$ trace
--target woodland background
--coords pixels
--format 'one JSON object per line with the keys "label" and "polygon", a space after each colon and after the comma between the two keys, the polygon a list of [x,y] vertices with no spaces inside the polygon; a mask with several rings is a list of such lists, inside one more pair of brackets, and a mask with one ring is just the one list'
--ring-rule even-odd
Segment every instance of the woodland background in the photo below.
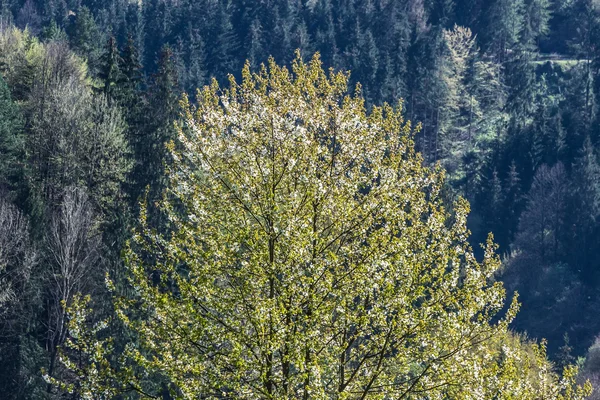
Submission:
{"label": "woodland background", "polygon": [[319,51],[325,67],[351,71],[352,86],[359,82],[368,105],[401,104],[407,119],[422,125],[415,141],[427,164],[439,163],[448,171],[447,199],[463,196],[471,202],[470,225],[474,249],[493,231],[505,264],[499,278],[510,291],[518,290],[523,305],[512,328],[533,338],[548,338],[550,355],[558,366],[580,359],[585,377],[600,373],[600,344],[594,341],[600,330],[600,213],[600,3],[595,0],[177,0],[0,0],[0,393],[10,393],[9,398],[44,398],[48,388],[39,371],[42,367],[51,372],[57,361],[57,348],[66,340],[65,314],[61,305],[81,290],[105,299],[104,272],[120,275],[120,252],[138,213],[138,201],[146,195],[150,204],[159,197],[164,183],[163,163],[169,161],[163,144],[174,137],[182,92],[191,94],[214,78],[225,83],[229,73],[238,74],[247,59],[254,70],[273,56],[279,64],[290,63],[297,48],[305,59]]}

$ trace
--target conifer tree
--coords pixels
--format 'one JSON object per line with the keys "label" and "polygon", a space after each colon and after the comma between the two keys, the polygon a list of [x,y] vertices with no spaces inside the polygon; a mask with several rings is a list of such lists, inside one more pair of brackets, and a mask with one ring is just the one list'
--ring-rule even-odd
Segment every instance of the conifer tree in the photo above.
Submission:
{"label": "conifer tree", "polygon": [[143,8],[145,2],[141,4],[137,3],[129,3],[126,13],[126,20],[127,30],[125,42],[126,44],[132,38],[137,54],[138,60],[140,64],[145,60],[144,55],[145,51],[144,46],[144,33],[145,35]]}
{"label": "conifer tree", "polygon": [[17,14],[15,22],[22,29],[27,29],[34,34],[38,34],[40,30],[42,21],[35,3],[33,0],[26,0],[21,8]]}
{"label": "conifer tree", "polygon": [[485,29],[481,29],[485,33],[488,48],[495,54],[499,61],[504,61],[507,51],[514,48],[521,43],[521,34],[523,30],[524,18],[523,8],[524,6],[524,0],[492,0],[485,15],[484,24]]}
{"label": "conifer tree", "polygon": [[551,2],[548,0],[525,0],[524,7],[524,17],[523,26],[521,34],[521,42],[524,44],[529,46],[534,49],[538,48],[539,41],[545,37],[549,32],[549,24],[551,16]]}
{"label": "conifer tree", "polygon": [[45,41],[67,41],[68,37],[63,29],[57,24],[55,20],[52,20],[49,25],[45,27],[42,31],[41,36]]}
{"label": "conifer tree", "polygon": [[533,55],[529,51],[521,49],[516,49],[510,55],[506,57],[504,65],[505,69],[504,78],[504,83],[509,89],[507,95],[505,109],[510,117],[510,123],[517,133],[529,123],[531,116],[534,112],[536,104],[536,97],[537,91],[540,87],[536,85],[536,79],[534,67],[532,61]]}
{"label": "conifer tree", "polygon": [[430,19],[432,22],[443,27],[447,28],[451,28],[450,24],[456,19],[455,16],[456,3],[455,0],[434,0]]}
{"label": "conifer tree", "polygon": [[255,18],[251,23],[248,35],[246,42],[247,55],[246,59],[250,62],[251,66],[255,69],[259,66],[265,53],[265,45],[264,40],[265,40],[262,26],[258,18]]}
{"label": "conifer tree", "polygon": [[367,32],[361,32],[359,38],[358,45],[357,43],[359,58],[358,68],[355,78],[359,81],[364,83],[364,95],[366,100],[371,104],[375,103],[378,83],[377,81],[379,69],[380,56],[374,37],[370,30],[365,31]]}
{"label": "conifer tree", "polygon": [[307,26],[303,20],[298,23],[294,24],[291,34],[291,41],[292,47],[300,51],[304,57],[308,57],[312,54],[313,50],[311,38]]}
{"label": "conifer tree", "polygon": [[519,232],[515,241],[515,246],[522,251],[529,269],[528,271],[523,271],[524,278],[534,280],[536,275],[545,267],[561,260],[561,256],[564,255],[564,248],[559,238],[565,231],[565,222],[568,188],[566,170],[561,162],[551,167],[543,165],[537,170],[530,190],[528,194],[528,205],[521,216],[519,224]]}
{"label": "conifer tree", "polygon": [[23,120],[19,108],[13,101],[8,86],[0,74],[0,193],[15,190],[20,183],[22,184],[22,174],[24,151]]}
{"label": "conifer tree", "polygon": [[595,254],[600,243],[598,236],[600,229],[600,167],[597,154],[588,135],[585,140],[582,148],[573,168],[573,181],[572,198],[574,203],[569,215],[575,228],[570,244],[571,254],[582,275],[582,280],[588,284],[596,284],[600,278],[598,270],[600,265],[596,259]]}
{"label": "conifer tree", "polygon": [[124,109],[128,110],[125,116],[130,126],[134,125],[127,114],[137,115],[133,111],[140,102],[140,98],[141,86],[143,82],[143,75],[139,52],[134,39],[132,35],[130,35],[124,48],[121,55],[121,63],[122,61],[121,72],[123,81],[122,84],[120,100]]}
{"label": "conifer tree", "polygon": [[226,78],[222,71],[231,71],[236,70],[237,53],[239,49],[239,40],[231,22],[230,14],[228,8],[228,1],[220,1],[211,7],[215,7],[213,21],[211,21],[210,34],[213,39],[209,44],[208,54],[207,58],[210,74],[214,77]]}
{"label": "conifer tree", "polygon": [[103,55],[100,59],[100,64],[98,77],[100,78],[103,83],[102,92],[110,104],[114,102],[116,98],[120,96],[119,92],[121,91],[120,86],[123,80],[120,69],[122,62],[119,51],[117,47],[115,36],[110,36]]}
{"label": "conifer tree", "polygon": [[516,163],[513,160],[510,165],[509,170],[504,183],[504,198],[505,202],[503,209],[506,214],[506,226],[505,230],[507,237],[503,239],[503,244],[506,246],[513,241],[518,225],[518,220],[522,210],[524,197],[523,196],[522,185]]}
{"label": "conifer tree", "polygon": [[102,51],[103,36],[97,26],[93,16],[88,8],[84,6],[78,9],[73,22],[70,28],[69,36],[72,49],[85,58],[91,71],[95,72],[98,67]]}
{"label": "conifer tree", "polygon": [[160,58],[160,54],[163,47],[168,44],[168,40],[171,35],[172,20],[171,9],[164,0],[151,0],[144,1],[142,6],[144,34],[144,48],[145,60],[144,64],[149,71],[155,72],[157,68],[157,62]]}
{"label": "conifer tree", "polygon": [[175,138],[174,122],[178,115],[179,89],[179,81],[173,53],[169,46],[165,46],[161,52],[158,64],[158,70],[149,89],[149,96],[144,126],[139,133],[135,143],[136,163],[133,173],[136,188],[132,196],[133,201],[137,201],[147,188],[150,188],[149,199],[151,205],[159,198],[164,186],[164,168],[167,161],[167,151],[165,145]]}
{"label": "conifer tree", "polygon": [[320,53],[325,64],[336,68],[339,64],[339,48],[337,43],[336,34],[333,16],[332,5],[330,0],[319,0],[313,12],[315,20],[315,24],[314,28],[316,45]]}

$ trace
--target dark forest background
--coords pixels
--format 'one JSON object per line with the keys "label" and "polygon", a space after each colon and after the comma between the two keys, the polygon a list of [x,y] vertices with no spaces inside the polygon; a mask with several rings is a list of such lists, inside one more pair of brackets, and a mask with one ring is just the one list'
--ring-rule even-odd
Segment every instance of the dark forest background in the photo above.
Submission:
{"label": "dark forest background", "polygon": [[[181,95],[187,91],[193,100],[196,88],[239,74],[246,60],[256,69],[272,55],[279,64],[291,63],[296,49],[307,59],[319,51],[325,67],[351,71],[351,84],[361,83],[362,94],[370,106],[387,102],[403,107],[407,119],[422,125],[415,141],[427,164],[439,163],[447,169],[447,199],[463,196],[471,202],[470,226],[475,250],[492,230],[504,262],[501,279],[510,292],[518,290],[523,306],[512,328],[533,338],[548,338],[550,355],[559,367],[578,358],[588,377],[600,371],[600,345],[594,342],[600,331],[600,15],[600,2],[593,0],[132,0],[0,0],[0,397],[8,399],[45,399],[51,393],[40,372],[56,375],[57,349],[66,339],[64,304],[68,304],[76,292],[95,293],[97,299],[105,298],[104,273],[120,276],[120,251],[137,216],[138,200],[145,198],[152,205],[164,186],[163,164],[168,161],[164,143],[173,138]],[[160,223],[160,214],[149,215]]]}

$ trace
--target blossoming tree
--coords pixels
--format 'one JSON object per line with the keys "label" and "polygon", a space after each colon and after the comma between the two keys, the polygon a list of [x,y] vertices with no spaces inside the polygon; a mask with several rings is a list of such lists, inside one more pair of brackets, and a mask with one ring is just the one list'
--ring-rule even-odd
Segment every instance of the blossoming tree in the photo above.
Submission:
{"label": "blossoming tree", "polygon": [[61,383],[61,388],[92,398],[109,398],[126,389],[152,396],[137,370],[155,373],[166,379],[171,396],[179,398],[250,399],[485,399],[582,398],[590,388],[574,386],[574,369],[566,369],[563,378],[553,373],[545,358],[544,345],[530,345],[509,334],[508,325],[519,308],[516,299],[504,308],[505,291],[492,277],[499,264],[490,238],[482,262],[477,262],[468,243],[466,223],[468,204],[460,200],[448,211],[442,198],[443,170],[426,168],[413,146],[411,123],[404,121],[400,109],[385,105],[367,112],[358,87],[356,96],[347,94],[348,74],[324,72],[317,56],[307,64],[297,58],[290,71],[272,62],[255,74],[245,67],[241,84],[232,79],[229,88],[222,90],[215,83],[199,92],[196,107],[183,100],[185,113],[178,127],[178,142],[168,144],[174,161],[168,168],[170,184],[159,207],[169,220],[170,234],[161,234],[150,227],[142,211],[140,226],[125,254],[132,294],[114,293],[116,315],[137,340],[124,347],[120,367],[111,367],[106,356],[114,350],[110,339],[104,339],[85,328],[85,301],[72,308],[71,335],[65,353],[64,363],[75,372],[73,382]]}

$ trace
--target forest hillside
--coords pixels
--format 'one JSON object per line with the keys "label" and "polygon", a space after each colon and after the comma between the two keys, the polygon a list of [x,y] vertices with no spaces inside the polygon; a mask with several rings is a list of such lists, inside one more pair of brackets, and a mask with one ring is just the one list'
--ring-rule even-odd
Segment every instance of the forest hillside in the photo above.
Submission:
{"label": "forest hillside", "polygon": [[[429,390],[450,398],[492,398],[501,391],[523,399],[546,390],[550,397],[578,398],[586,391],[575,386],[589,379],[600,384],[600,55],[600,1],[585,0],[0,0],[0,399],[50,399],[69,392],[80,398],[194,397],[203,392],[209,398],[374,398],[392,384],[396,397],[417,398]],[[498,386],[484,386],[470,370],[454,371],[455,383],[435,371],[468,359],[488,376],[498,376]],[[177,331],[179,326],[154,325],[160,313],[204,330]],[[159,347],[175,332],[186,336],[194,346]],[[262,265],[263,258],[274,265],[306,267],[298,276]],[[328,237],[336,251],[318,258],[319,241]],[[331,338],[319,353],[315,334]],[[299,131],[316,135],[314,141],[301,141]],[[391,179],[391,161],[397,162],[397,178]],[[406,320],[386,314],[396,307]],[[547,387],[532,377],[544,375],[547,371]],[[273,329],[276,318],[286,322],[285,328]],[[312,222],[302,207],[313,206]],[[514,369],[530,371],[516,380]],[[414,266],[414,270],[393,269],[399,264]],[[424,321],[413,332],[410,320]],[[279,261],[277,250],[291,258]]]}

